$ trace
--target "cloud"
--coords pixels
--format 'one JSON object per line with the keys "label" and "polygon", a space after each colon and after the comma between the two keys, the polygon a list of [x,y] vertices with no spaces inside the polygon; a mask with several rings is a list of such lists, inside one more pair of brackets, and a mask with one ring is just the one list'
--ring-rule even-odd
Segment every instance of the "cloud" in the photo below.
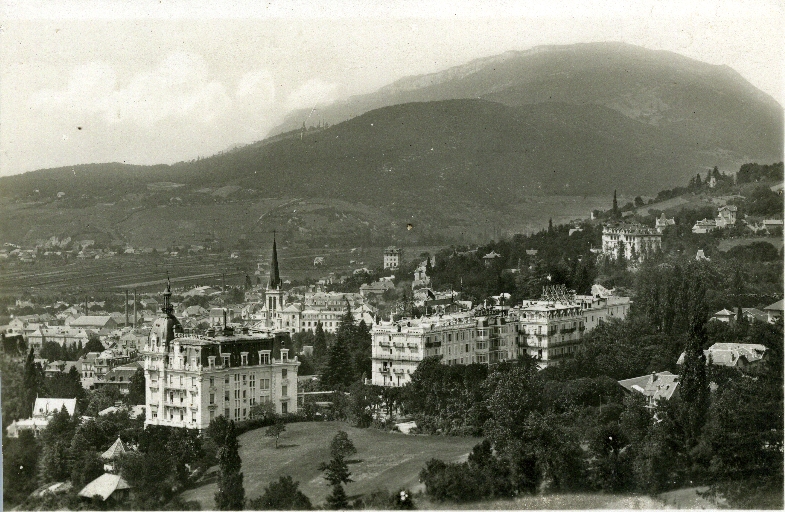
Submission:
{"label": "cloud", "polygon": [[30,101],[32,107],[42,110],[64,110],[99,115],[106,123],[113,124],[129,122],[146,128],[167,119],[186,118],[203,122],[210,122],[232,106],[232,100],[221,82],[209,80],[207,64],[201,56],[193,53],[174,52],[169,54],[151,70],[134,75],[125,87],[118,89],[115,71],[105,63],[95,62],[77,66],[70,75],[67,87],[62,90],[44,89],[33,94]]}
{"label": "cloud", "polygon": [[310,108],[316,105],[322,105],[334,102],[337,99],[339,91],[339,85],[335,83],[329,83],[319,79],[311,79],[303,84],[288,95],[285,104],[285,110],[292,110],[304,108]]}

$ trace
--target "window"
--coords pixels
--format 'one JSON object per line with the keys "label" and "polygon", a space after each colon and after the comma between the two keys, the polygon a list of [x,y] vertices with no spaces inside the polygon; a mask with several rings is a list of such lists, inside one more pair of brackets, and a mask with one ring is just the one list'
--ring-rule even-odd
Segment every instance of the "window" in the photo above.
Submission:
{"label": "window", "polygon": [[260,379],[260,389],[265,390],[269,390],[270,388],[270,379]]}
{"label": "window", "polygon": [[247,366],[248,364],[248,353],[245,352],[241,354],[241,365],[243,366]]}
{"label": "window", "polygon": [[215,382],[214,381],[214,377],[210,377],[209,382],[210,387],[214,387]]}
{"label": "window", "polygon": [[184,377],[181,375],[179,378],[179,382],[180,386],[182,386],[184,382]]}
{"label": "window", "polygon": [[288,396],[288,386],[284,385],[281,388],[281,396]]}
{"label": "window", "polygon": [[208,359],[208,364],[210,369],[213,369],[215,365],[216,356],[209,356]]}
{"label": "window", "polygon": [[227,390],[225,390],[225,401],[229,401],[230,399],[230,392],[227,388]]}
{"label": "window", "polygon": [[227,374],[227,376],[225,376],[225,383],[227,386],[230,382],[230,378]]}
{"label": "window", "polygon": [[270,351],[261,351],[260,354],[260,364],[265,365],[269,365],[270,363]]}
{"label": "window", "polygon": [[228,367],[229,365],[229,356],[227,355],[223,355],[222,358],[223,362],[223,366]]}
{"label": "window", "polygon": [[215,395],[214,393],[210,393],[209,403],[212,405],[215,403]]}
{"label": "window", "polygon": [[281,373],[281,377],[282,379],[286,379],[287,377],[287,369],[282,369]]}
{"label": "window", "polygon": [[214,410],[210,410],[209,413],[209,417],[211,422],[213,420],[215,416],[215,412]]}
{"label": "window", "polygon": [[244,400],[245,399],[247,398],[247,390],[244,389],[242,392],[242,396]]}
{"label": "window", "polygon": [[287,414],[288,412],[288,404],[285,402],[284,401],[281,405],[281,413],[283,414]]}
{"label": "window", "polygon": [[230,410],[228,407],[224,409],[224,417],[228,419],[230,418]]}

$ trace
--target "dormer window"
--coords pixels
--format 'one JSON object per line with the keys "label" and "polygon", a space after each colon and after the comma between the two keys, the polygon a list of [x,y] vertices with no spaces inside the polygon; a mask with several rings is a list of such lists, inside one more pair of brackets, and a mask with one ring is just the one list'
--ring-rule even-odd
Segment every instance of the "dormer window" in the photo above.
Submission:
{"label": "dormer window", "polygon": [[288,361],[288,349],[281,349],[281,360],[284,361]]}
{"label": "dormer window", "polygon": [[243,366],[247,366],[248,364],[248,352],[242,352],[241,355],[241,365]]}
{"label": "dormer window", "polygon": [[222,354],[222,359],[224,368],[229,366],[229,355],[227,354]]}
{"label": "dormer window", "polygon": [[270,352],[272,351],[266,350],[262,350],[264,351],[260,351],[260,364],[265,365],[269,365],[270,363]]}
{"label": "dormer window", "polygon": [[209,356],[208,359],[209,368],[212,370],[215,366],[216,356]]}

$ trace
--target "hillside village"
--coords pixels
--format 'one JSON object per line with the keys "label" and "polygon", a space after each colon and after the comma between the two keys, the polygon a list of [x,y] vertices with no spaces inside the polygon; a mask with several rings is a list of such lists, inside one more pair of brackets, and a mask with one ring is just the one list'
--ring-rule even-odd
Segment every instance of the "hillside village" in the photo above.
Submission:
{"label": "hillside village", "polygon": [[[406,247],[388,246],[377,262],[357,262],[350,271],[333,272],[321,256],[312,261],[322,278],[284,279],[275,234],[269,248],[261,248],[255,274],[239,286],[175,284],[167,274],[155,291],[95,290],[90,298],[18,296],[5,300],[2,330],[4,471],[6,506],[72,508],[93,505],[124,508],[214,507],[210,499],[185,503],[184,498],[227,476],[221,453],[234,434],[267,427],[276,439],[294,422],[344,421],[355,427],[410,434],[482,437],[494,447],[483,462],[461,462],[429,462],[420,475],[426,491],[416,499],[453,502],[506,497],[548,488],[662,493],[697,479],[726,503],[747,504],[731,483],[740,474],[761,484],[757,504],[781,501],[782,447],[782,163],[769,166],[746,165],[734,176],[712,170],[681,188],[619,206],[615,192],[609,209],[591,211],[590,218],[488,243],[413,254]],[[28,264],[43,257],[126,258],[137,251],[98,249],[91,242],[52,238],[30,247],[4,247],[0,256]],[[716,448],[742,428],[727,419],[743,402],[746,414],[759,418],[743,444]],[[653,474],[651,459],[670,456],[680,461]],[[491,487],[478,486],[474,480],[493,467],[497,474]],[[509,464],[530,464],[526,480],[514,475]],[[779,469],[770,474],[755,461],[779,459]],[[449,484],[459,473],[469,482],[464,493]],[[339,479],[328,502],[349,483]],[[707,443],[715,447],[711,455],[699,452]],[[781,412],[764,418],[763,407]],[[740,449],[750,452],[739,462]]]}

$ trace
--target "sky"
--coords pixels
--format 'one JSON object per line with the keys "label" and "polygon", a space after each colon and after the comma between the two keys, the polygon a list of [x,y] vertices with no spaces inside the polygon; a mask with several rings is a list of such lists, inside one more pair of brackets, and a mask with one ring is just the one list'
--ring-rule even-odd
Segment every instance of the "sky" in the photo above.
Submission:
{"label": "sky", "polygon": [[261,140],[294,108],[312,108],[350,95],[371,92],[402,77],[435,72],[479,58],[541,45],[618,40],[652,49],[671,51],[709,63],[727,65],[784,105],[783,71],[785,42],[782,33],[784,8],[779,1],[752,0],[676,1],[467,1],[433,2],[390,0],[381,3],[349,1],[143,0],[0,0],[0,176],[45,168],[109,161],[137,164],[171,163],[207,156],[239,144]]}

